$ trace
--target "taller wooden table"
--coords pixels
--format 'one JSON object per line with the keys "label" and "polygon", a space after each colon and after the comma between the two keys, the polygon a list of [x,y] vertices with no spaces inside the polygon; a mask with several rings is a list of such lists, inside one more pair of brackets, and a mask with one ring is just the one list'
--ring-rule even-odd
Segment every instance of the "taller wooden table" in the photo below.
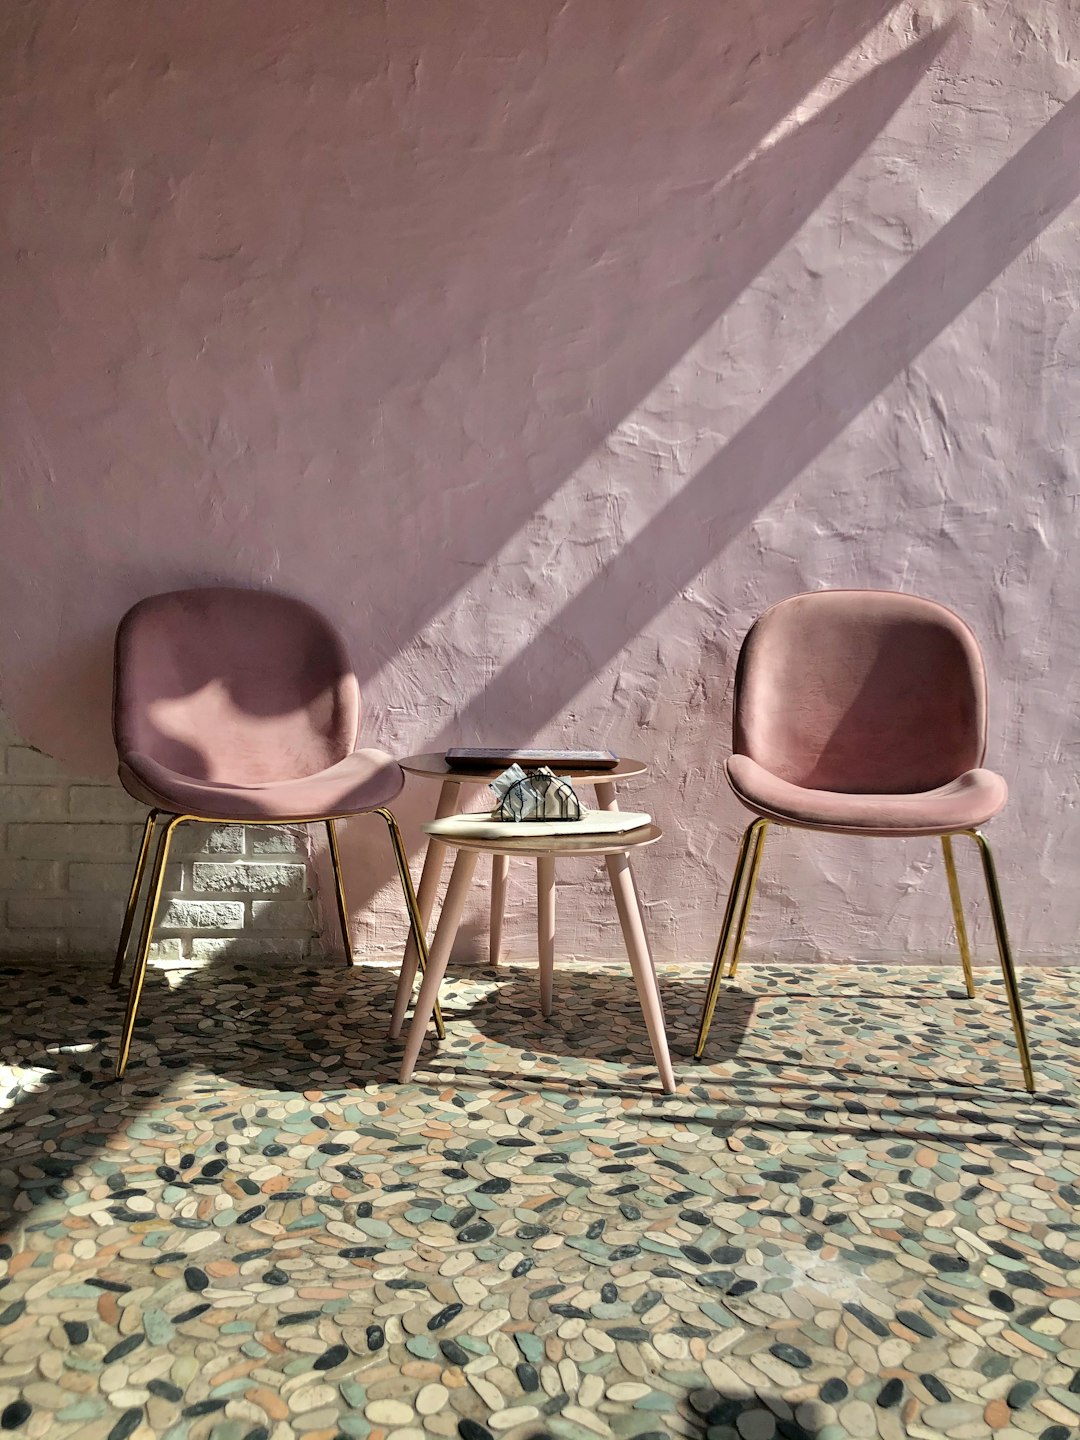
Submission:
{"label": "taller wooden table", "polygon": [[[442,782],[434,819],[440,819],[459,812],[462,788],[466,786],[486,786],[505,769],[505,765],[469,768],[448,765],[442,752],[411,756],[398,762],[406,772],[421,778]],[[568,779],[575,785],[592,785],[599,809],[618,810],[617,785],[619,781],[647,773],[650,766],[643,760],[622,758],[616,766],[600,770],[556,769],[555,773]],[[428,933],[436,895],[443,871],[447,847],[433,838],[428,843],[417,894],[418,907],[424,930]],[[508,855],[493,855],[489,929],[489,959],[496,966],[501,957],[506,884],[509,862]],[[400,973],[389,1034],[393,1039],[400,1035],[419,960],[411,933]],[[640,909],[640,896],[631,870],[630,876]]]}

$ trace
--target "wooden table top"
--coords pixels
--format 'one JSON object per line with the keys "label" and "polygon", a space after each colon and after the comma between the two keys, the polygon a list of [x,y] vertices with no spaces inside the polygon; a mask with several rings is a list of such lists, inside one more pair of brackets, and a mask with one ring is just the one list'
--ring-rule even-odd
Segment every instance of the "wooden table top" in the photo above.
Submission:
{"label": "wooden table top", "polygon": [[[398,762],[406,772],[424,778],[459,781],[465,783],[486,784],[505,770],[505,765],[470,768],[447,765],[444,753],[426,753],[408,757]],[[621,758],[616,766],[600,770],[588,770],[555,768],[554,773],[576,782],[590,784],[615,782],[646,773],[649,768],[648,762],[637,759]]]}

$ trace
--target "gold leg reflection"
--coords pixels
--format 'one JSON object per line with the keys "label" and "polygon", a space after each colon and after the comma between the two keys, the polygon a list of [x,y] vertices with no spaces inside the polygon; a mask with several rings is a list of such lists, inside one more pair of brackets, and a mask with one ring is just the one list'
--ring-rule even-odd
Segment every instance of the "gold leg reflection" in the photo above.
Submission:
{"label": "gold leg reflection", "polygon": [[949,835],[941,835],[941,841],[949,888],[955,930],[960,951],[967,994],[969,998],[975,998],[975,985],[969,944],[963,909],[962,899],[956,872],[951,839]]}
{"label": "gold leg reflection", "polygon": [[335,819],[328,819],[325,823],[332,866],[334,873],[338,914],[344,949],[346,967],[351,967],[354,963],[350,934],[348,909],[341,866]]}
{"label": "gold leg reflection", "polygon": [[[381,808],[376,811],[385,821],[389,831],[409,916],[411,933],[422,972],[426,970],[428,961],[428,949],[422,920],[408,862],[407,854],[395,816],[387,809]],[[434,1002],[433,1015],[436,1032],[439,1039],[445,1039],[446,1032],[437,995]]]}
{"label": "gold leg reflection", "polygon": [[764,820],[759,820],[751,861],[748,881],[740,915],[736,928],[731,960],[728,971],[728,979],[735,978],[742,945],[753,899],[764,850],[765,839],[768,822]]}
{"label": "gold leg reflection", "polygon": [[996,870],[990,845],[980,831],[974,829],[966,832],[978,846],[983,867],[1000,961],[1026,1088],[1030,1094],[1035,1092],[1035,1083],[1022,1007]]}
{"label": "gold leg reflection", "polygon": [[136,911],[138,898],[147,858],[151,844],[156,820],[160,812],[156,809],[151,809],[146,819],[139,852],[134,870],[131,888],[119,939],[111,982],[112,989],[118,988],[121,978],[128,945]]}
{"label": "gold leg reflection", "polygon": [[134,972],[132,978],[115,1073],[118,1080],[123,1078],[128,1060],[133,1032],[144,982],[153,930],[161,895],[171,839],[174,829],[190,816],[173,816],[167,822],[160,838],[152,872]]}
{"label": "gold leg reflection", "polygon": [[741,839],[737,861],[729,892],[722,925],[718,940],[695,1048],[695,1059],[701,1059],[712,1021],[723,975],[723,964],[752,843],[754,855],[758,853],[757,839],[761,828],[766,822],[760,819],[754,821],[746,828]]}

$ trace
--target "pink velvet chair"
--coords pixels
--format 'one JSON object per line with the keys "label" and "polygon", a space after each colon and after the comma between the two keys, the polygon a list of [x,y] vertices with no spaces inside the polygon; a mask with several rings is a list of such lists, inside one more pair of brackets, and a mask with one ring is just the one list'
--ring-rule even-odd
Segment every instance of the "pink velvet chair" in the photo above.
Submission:
{"label": "pink velvet chair", "polygon": [[389,804],[403,788],[405,774],[389,754],[357,746],[360,717],[360,690],[339,634],[314,609],[297,600],[266,591],[219,587],[178,591],[145,598],[124,615],[116,635],[113,722],[121,782],[129,794],[149,807],[116,957],[112,984],[119,985],[156,824],[163,825],[154,859],[116,1070],[119,1079],[126,1067],[171,840],[176,827],[189,821],[253,824],[324,823],[329,843],[346,964],[352,963],[348,915],[336,833],[336,819],[369,812],[379,815],[388,827],[418,953],[426,960],[426,944],[401,835]]}
{"label": "pink velvet chair", "polygon": [[702,1057],[722,978],[729,940],[734,936],[728,978],[734,977],[770,824],[854,837],[940,837],[967,993],[976,994],[952,846],[953,835],[967,835],[979,848],[1011,1015],[1027,1090],[1034,1091],[1033,1073],[1015,972],[991,848],[979,827],[999,813],[1008,799],[1004,779],[982,766],[986,746],[987,694],[985,671],[977,641],[965,623],[942,605],[906,594],[839,589],[799,595],[775,605],[757,620],[743,642],[736,673],[732,754],[726,763],[727,780],[738,800],[755,816],[743,834],[710,979],[694,1055]]}

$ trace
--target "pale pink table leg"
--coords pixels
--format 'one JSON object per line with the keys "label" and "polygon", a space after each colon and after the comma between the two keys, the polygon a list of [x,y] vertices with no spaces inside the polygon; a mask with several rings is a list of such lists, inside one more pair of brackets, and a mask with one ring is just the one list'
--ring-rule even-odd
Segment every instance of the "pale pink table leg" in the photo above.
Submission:
{"label": "pale pink table leg", "polygon": [[461,919],[468,891],[479,856],[478,852],[460,850],[456,859],[438,923],[430,948],[429,959],[408,1032],[405,1051],[400,1073],[401,1084],[410,1079],[422,1045]]}
{"label": "pale pink table leg", "polygon": [[629,959],[649,1037],[657,1064],[663,1089],[668,1093],[674,1093],[675,1082],[669,1054],[658,983],[650,958],[645,930],[628,860],[625,852],[606,857],[612,890],[618,911]]}
{"label": "pale pink table leg", "polygon": [[[442,871],[446,846],[429,838],[417,894],[418,909],[425,933],[427,932]],[[416,946],[411,931],[401,966],[388,1036],[395,1039],[400,1035],[418,964]],[[457,813],[461,783],[447,779],[442,785],[435,815],[436,820]]]}
{"label": "pale pink table leg", "polygon": [[537,880],[537,922],[541,1007],[544,1016],[549,1017],[553,1010],[553,992],[555,925],[555,857],[541,857],[536,860]]}
{"label": "pale pink table leg", "polygon": [[[615,784],[610,781],[596,781],[593,786],[600,810],[619,811]],[[645,910],[635,875],[627,856],[627,863],[639,912],[644,916]],[[650,964],[655,978],[655,964],[650,943],[646,932],[646,942]],[[661,1012],[663,1015],[662,999],[661,997]],[[657,992],[659,996],[659,987],[657,983]]]}
{"label": "pale pink table leg", "polygon": [[509,862],[509,857],[505,855],[492,855],[492,866],[489,935],[489,960],[491,965],[497,966],[501,960],[502,946],[503,923]]}

